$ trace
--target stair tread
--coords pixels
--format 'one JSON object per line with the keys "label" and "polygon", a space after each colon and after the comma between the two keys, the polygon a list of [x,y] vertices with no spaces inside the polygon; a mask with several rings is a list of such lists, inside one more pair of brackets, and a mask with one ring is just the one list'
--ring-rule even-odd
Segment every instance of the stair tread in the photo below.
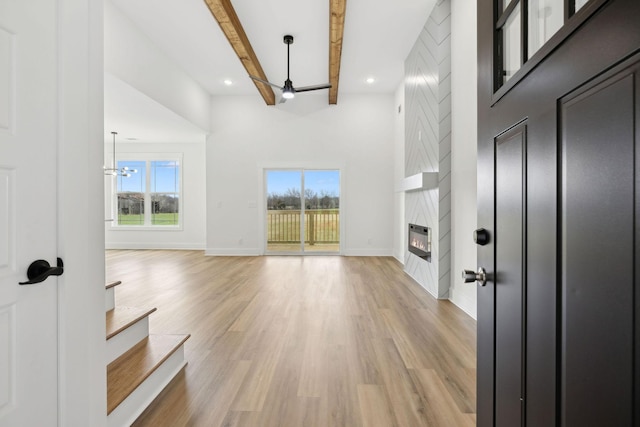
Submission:
{"label": "stair tread", "polygon": [[105,285],[105,289],[109,289],[121,284],[123,282],[119,281],[115,281],[108,283]]}
{"label": "stair tread", "polygon": [[109,414],[121,403],[147,378],[189,338],[190,334],[182,335],[150,335],[107,366],[107,413]]}
{"label": "stair tread", "polygon": [[156,311],[156,308],[134,307],[124,307],[118,306],[106,313],[106,338],[107,340],[111,338],[138,321]]}

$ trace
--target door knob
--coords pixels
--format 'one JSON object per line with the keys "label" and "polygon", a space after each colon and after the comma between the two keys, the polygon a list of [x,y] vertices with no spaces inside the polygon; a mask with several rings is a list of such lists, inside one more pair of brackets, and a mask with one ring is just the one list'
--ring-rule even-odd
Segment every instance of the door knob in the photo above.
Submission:
{"label": "door knob", "polygon": [[485,269],[481,267],[479,268],[477,273],[472,270],[466,270],[466,269],[462,271],[462,277],[465,283],[469,283],[477,281],[480,286],[485,286],[487,281],[487,275]]}
{"label": "door knob", "polygon": [[27,276],[29,280],[25,282],[19,282],[20,285],[27,285],[32,284],[39,283],[43,281],[50,276],[58,276],[62,275],[64,270],[63,263],[61,258],[57,258],[57,265],[53,267],[45,260],[37,260],[32,263],[28,268],[27,272]]}

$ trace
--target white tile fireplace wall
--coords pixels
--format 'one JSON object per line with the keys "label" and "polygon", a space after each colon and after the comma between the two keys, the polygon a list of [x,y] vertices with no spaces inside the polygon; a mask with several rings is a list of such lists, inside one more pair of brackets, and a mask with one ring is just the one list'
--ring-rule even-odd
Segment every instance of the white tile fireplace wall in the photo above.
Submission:
{"label": "white tile fireplace wall", "polygon": [[404,270],[434,296],[441,299],[448,298],[451,279],[451,120],[451,47],[450,41],[451,27],[451,0],[439,0],[435,6],[405,63],[405,176],[410,176],[423,172],[438,172],[438,188],[412,191],[405,193],[405,231],[410,223],[431,227],[432,234],[432,261],[428,262],[411,253],[405,247]]}

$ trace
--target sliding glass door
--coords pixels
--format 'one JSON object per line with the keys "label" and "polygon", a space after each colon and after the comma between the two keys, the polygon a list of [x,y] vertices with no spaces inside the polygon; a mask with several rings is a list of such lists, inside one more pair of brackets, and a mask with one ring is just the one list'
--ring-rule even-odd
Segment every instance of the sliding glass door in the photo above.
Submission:
{"label": "sliding glass door", "polygon": [[311,253],[321,254],[340,253],[340,174],[338,170],[269,170],[265,170],[266,214],[266,253],[292,254]]}
{"label": "sliding glass door", "polygon": [[339,195],[340,181],[339,170],[304,170],[303,175],[304,192],[303,196],[305,211],[304,219],[305,241],[302,249],[307,252],[340,252],[340,199]]}
{"label": "sliding glass door", "polygon": [[277,252],[296,253],[301,252],[303,243],[301,238],[302,216],[302,172],[293,170],[266,170],[266,177],[267,209],[266,216],[267,252]]}

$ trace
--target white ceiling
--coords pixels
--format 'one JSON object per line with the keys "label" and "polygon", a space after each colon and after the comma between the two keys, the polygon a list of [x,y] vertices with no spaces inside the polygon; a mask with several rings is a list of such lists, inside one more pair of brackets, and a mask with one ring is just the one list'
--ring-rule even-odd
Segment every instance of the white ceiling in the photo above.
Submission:
{"label": "white ceiling", "polygon": [[105,143],[110,145],[112,141],[111,131],[119,132],[116,138],[118,144],[133,142],[130,138],[135,137],[134,142],[204,142],[204,131],[159,103],[108,73],[104,74],[104,127]]}
{"label": "white ceiling", "polygon": [[[137,24],[142,31],[212,95],[255,94],[257,90],[214,19],[203,0],[111,0],[120,10]],[[347,0],[338,101],[341,93],[392,93],[402,80],[404,61],[426,22],[436,0]],[[328,82],[329,14],[329,0],[232,0],[233,5],[258,58],[269,80],[281,85],[286,77],[286,46],[281,39],[286,33],[296,38],[291,48],[291,79],[296,87]],[[371,76],[377,81],[369,86],[364,80]],[[229,87],[223,84],[224,79],[230,79],[235,83]]]}

